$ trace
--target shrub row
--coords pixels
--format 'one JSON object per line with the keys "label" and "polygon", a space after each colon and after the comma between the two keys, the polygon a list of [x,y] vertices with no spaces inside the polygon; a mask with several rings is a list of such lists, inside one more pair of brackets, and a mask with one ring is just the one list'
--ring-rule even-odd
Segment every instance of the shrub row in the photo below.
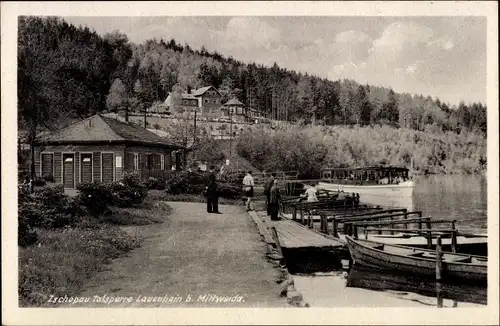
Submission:
{"label": "shrub row", "polygon": [[96,217],[101,217],[111,213],[111,206],[122,207],[134,207],[140,205],[147,196],[147,187],[134,175],[125,175],[122,181],[106,184],[96,182],[77,186],[79,193],[74,199],[64,194],[64,189],[62,185],[56,186],[52,185],[36,190],[31,196],[23,190],[19,191],[18,212],[18,245],[23,246],[29,246],[37,241],[36,228],[59,228],[73,225],[79,222],[82,216],[89,215]]}
{"label": "shrub row", "polygon": [[[205,176],[201,173],[196,172],[182,171],[182,172],[173,176],[167,180],[166,188],[165,189],[167,193],[176,195],[185,194],[190,194],[197,195],[205,193]],[[238,184],[222,181],[218,181],[218,193],[220,197],[231,199],[234,199],[242,196],[241,186]]]}

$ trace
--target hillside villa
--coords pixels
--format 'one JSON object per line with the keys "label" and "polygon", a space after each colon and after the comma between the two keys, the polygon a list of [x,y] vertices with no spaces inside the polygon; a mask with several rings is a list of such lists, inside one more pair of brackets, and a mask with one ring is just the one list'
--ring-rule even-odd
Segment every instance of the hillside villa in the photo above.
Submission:
{"label": "hillside villa", "polygon": [[231,116],[235,122],[254,122],[255,119],[261,117],[259,110],[247,108],[239,99],[233,98],[223,104],[221,101],[222,96],[218,90],[212,86],[206,86],[193,90],[189,88],[185,92],[181,94],[179,99],[175,100],[174,99],[171,91],[164,102],[165,109],[175,116],[176,113],[191,112],[196,111],[200,118],[223,119],[227,119]]}

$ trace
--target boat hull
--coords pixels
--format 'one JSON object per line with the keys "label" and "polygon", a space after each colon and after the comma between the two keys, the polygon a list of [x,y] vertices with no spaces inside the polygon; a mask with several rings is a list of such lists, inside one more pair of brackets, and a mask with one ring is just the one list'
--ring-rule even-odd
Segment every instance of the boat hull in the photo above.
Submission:
{"label": "boat hull", "polygon": [[[351,236],[346,236],[346,239],[351,257],[355,264],[363,265],[368,267],[421,275],[432,277],[436,272],[436,264],[435,259],[414,257],[407,256],[373,248],[363,245],[363,242],[355,240]],[[487,264],[481,265],[461,263],[447,262],[443,260],[442,267],[442,274],[443,280],[452,279],[462,279],[486,282],[487,278]],[[453,254],[456,256],[461,256],[466,257],[466,255]],[[434,251],[428,251],[431,255]],[[398,246],[391,246],[396,248]],[[391,247],[385,244],[383,245]]]}
{"label": "boat hull", "polygon": [[394,206],[403,207],[409,209],[413,209],[413,199],[414,181],[408,181],[400,184],[378,185],[352,185],[333,183],[322,181],[318,183],[317,188],[332,191],[343,191],[347,193],[359,193],[361,202],[368,204],[387,206]]}

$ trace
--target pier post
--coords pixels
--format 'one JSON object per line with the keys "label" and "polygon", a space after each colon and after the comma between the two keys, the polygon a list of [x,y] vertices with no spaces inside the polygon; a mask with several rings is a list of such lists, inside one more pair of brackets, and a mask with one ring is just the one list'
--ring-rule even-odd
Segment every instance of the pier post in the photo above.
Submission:
{"label": "pier post", "polygon": [[457,247],[457,231],[453,229],[452,233],[451,234],[451,251],[454,253],[456,253]]}
{"label": "pier post", "polygon": [[352,225],[353,235],[354,239],[356,239],[357,241],[358,237],[358,227],[354,225]]}
{"label": "pier post", "polygon": [[432,235],[431,231],[428,231],[426,235],[427,239],[427,248],[430,249],[432,248]]}
{"label": "pier post", "polygon": [[438,308],[442,308],[443,306],[443,299],[441,295],[441,291],[442,269],[442,256],[443,254],[442,249],[442,245],[441,236],[439,235],[437,236],[436,253],[436,286],[437,304]]}
{"label": "pier post", "polygon": [[338,237],[338,221],[334,216],[332,219],[332,234],[334,237]]}
{"label": "pier post", "polygon": [[436,289],[437,307],[439,308],[443,308],[443,303],[442,290],[442,286],[441,282],[436,282]]}
{"label": "pier post", "polygon": [[303,207],[300,207],[300,212],[301,224],[304,225],[305,225],[304,214],[304,212]]}
{"label": "pier post", "polygon": [[[432,248],[432,232],[430,231],[428,232],[427,233],[427,248],[430,249]],[[430,223],[430,219],[426,222],[426,226],[428,230],[431,230],[432,224]]]}
{"label": "pier post", "polygon": [[443,253],[442,250],[442,246],[441,235],[438,235],[437,237],[436,252],[436,281],[439,282],[441,281],[442,277],[442,257]]}
{"label": "pier post", "polygon": [[297,208],[294,204],[292,211],[292,219],[294,222],[297,218]]}
{"label": "pier post", "polygon": [[313,228],[314,226],[313,221],[312,210],[308,210],[308,228]]}
{"label": "pier post", "polygon": [[324,233],[328,234],[327,223],[326,217],[322,212],[320,215],[320,230],[323,234]]}

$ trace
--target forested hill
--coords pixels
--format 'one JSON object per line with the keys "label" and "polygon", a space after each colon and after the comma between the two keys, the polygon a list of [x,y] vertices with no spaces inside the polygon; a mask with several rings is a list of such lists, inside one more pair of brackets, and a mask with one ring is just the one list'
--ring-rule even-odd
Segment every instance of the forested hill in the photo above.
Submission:
{"label": "forested hill", "polygon": [[267,113],[269,117],[305,122],[320,120],[327,124],[387,124],[392,126],[423,130],[429,125],[437,132],[451,131],[455,132],[470,131],[486,132],[486,105],[479,103],[460,103],[457,108],[423,95],[398,94],[390,89],[367,85],[362,85],[350,80],[339,80],[333,81],[281,68],[276,63],[271,67],[241,62],[204,49],[194,50],[187,45],[180,45],[175,41],[151,40],[141,44],[130,43],[126,35],[115,32],[101,36],[87,28],[73,26],[58,18],[19,17],[18,58],[18,98],[21,127],[31,130],[50,128],[61,124],[64,119],[82,118],[107,109],[114,110],[124,106],[140,111],[164,101],[169,91],[180,92],[189,87],[212,85],[219,89],[225,98],[236,96],[243,102]]}

